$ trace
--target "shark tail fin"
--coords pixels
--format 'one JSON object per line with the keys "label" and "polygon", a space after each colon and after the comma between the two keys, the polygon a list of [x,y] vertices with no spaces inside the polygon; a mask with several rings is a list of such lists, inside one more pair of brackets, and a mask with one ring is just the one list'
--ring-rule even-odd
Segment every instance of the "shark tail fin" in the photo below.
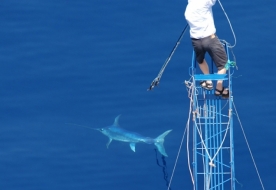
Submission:
{"label": "shark tail fin", "polygon": [[167,157],[168,156],[163,145],[165,136],[169,134],[167,133],[169,133],[173,130],[169,130],[165,132],[156,138],[154,139],[154,143],[158,150],[161,154]]}

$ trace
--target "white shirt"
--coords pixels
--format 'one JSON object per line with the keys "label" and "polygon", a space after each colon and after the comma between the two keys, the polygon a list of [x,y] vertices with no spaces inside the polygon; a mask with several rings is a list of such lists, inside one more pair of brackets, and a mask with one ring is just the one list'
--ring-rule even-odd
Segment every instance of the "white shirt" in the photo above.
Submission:
{"label": "white shirt", "polygon": [[198,39],[202,38],[215,34],[216,30],[214,23],[213,15],[212,10],[212,6],[215,4],[216,0],[188,0],[188,4],[185,11],[185,17],[190,27],[190,37]]}

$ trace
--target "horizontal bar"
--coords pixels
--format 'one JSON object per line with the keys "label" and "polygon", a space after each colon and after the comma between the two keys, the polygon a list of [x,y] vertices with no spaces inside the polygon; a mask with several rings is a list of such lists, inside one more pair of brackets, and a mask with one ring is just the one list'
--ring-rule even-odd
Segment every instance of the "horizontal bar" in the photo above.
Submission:
{"label": "horizontal bar", "polygon": [[[218,173],[216,172],[212,172],[213,175],[214,174],[231,174],[231,172],[225,172],[221,173],[223,172]],[[204,173],[200,172],[196,174],[204,175],[202,174],[206,175],[207,174],[207,175],[211,174],[210,172],[208,173],[206,173],[202,172]],[[230,180],[225,180],[225,182],[229,181]]]}
{"label": "horizontal bar", "polygon": [[[210,149],[217,150],[219,148],[216,147],[214,148],[208,148],[208,151]],[[230,147],[222,147],[219,149],[230,149]],[[207,148],[195,148],[201,150],[203,149],[204,150]],[[200,151],[199,153],[201,154]]]}
{"label": "horizontal bar", "polygon": [[201,80],[228,80],[228,78],[226,76],[228,75],[224,74],[205,74],[207,75],[203,74],[198,74],[194,75],[196,81]]}
{"label": "horizontal bar", "polygon": [[209,124],[218,125],[229,125],[229,122],[215,123],[217,122],[206,122],[205,124],[205,118],[203,117],[198,118],[197,116],[198,121],[200,119],[204,120],[200,123],[197,123],[198,126],[202,125],[205,126],[207,124],[211,125]]}

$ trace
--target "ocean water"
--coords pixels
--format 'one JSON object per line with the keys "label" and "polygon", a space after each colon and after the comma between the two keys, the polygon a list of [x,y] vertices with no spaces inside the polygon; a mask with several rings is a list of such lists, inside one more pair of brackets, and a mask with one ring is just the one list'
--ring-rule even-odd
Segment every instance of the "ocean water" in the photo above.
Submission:
{"label": "ocean water", "polygon": [[[1,115],[0,126],[0,190],[9,190],[100,189],[132,190],[141,189],[167,189],[162,166],[158,167],[156,159],[162,164],[161,156],[155,153],[154,147],[146,144],[137,144],[135,153],[131,151],[128,144],[114,141],[106,148],[108,138],[96,131],[68,124],[69,123],[92,127],[104,127],[112,124],[116,116],[121,114],[120,124],[123,128],[140,133],[146,136],[155,137],[169,129],[173,130],[166,138],[165,147],[169,156],[166,160],[167,179],[171,176],[174,163],[188,116],[189,101],[183,81],[189,78],[188,68],[191,63],[191,45],[188,32],[183,38],[171,61],[166,69],[158,88],[148,93],[147,89],[168,56],[186,23],[183,14],[187,1],[138,1],[84,0],[80,1],[28,0],[3,0],[0,7],[0,58],[1,62],[0,77],[0,109]],[[263,182],[266,189],[276,189],[274,168],[276,167],[275,155],[275,115],[276,111],[275,92],[275,45],[275,5],[274,1],[247,0],[237,1],[221,2],[232,23],[237,39],[237,44],[234,50],[238,65],[233,82],[233,91],[234,101]],[[252,190],[262,189],[237,119],[235,117],[235,157],[237,184],[235,189]],[[187,153],[182,149],[174,176],[171,189],[193,189],[187,165]],[[213,8],[218,36],[233,44],[234,39],[227,21],[218,3]]]}

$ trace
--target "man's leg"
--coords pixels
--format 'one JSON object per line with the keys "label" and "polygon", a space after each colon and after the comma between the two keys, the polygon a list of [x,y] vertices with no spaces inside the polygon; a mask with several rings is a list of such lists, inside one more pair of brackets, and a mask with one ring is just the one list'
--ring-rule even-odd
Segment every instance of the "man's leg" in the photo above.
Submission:
{"label": "man's leg", "polygon": [[[203,59],[203,62],[199,64],[199,66],[203,74],[209,74],[209,68],[207,63],[205,59]],[[207,84],[208,82],[209,84],[213,82],[209,80],[207,80]]]}
{"label": "man's leg", "polygon": [[[217,95],[221,94],[220,92],[217,91],[221,91],[222,91],[223,87],[223,81],[222,80],[218,80],[217,83],[216,89],[219,90],[214,92],[216,93],[214,94],[219,94]],[[225,74],[226,73],[226,69],[224,68],[220,70],[219,69],[218,74]],[[222,93],[223,95],[224,94],[225,95],[229,93],[228,91],[230,91],[226,88],[225,87]]]}
{"label": "man's leg", "polygon": [[[218,80],[217,83],[216,89],[220,90],[221,91],[223,87],[223,81],[222,80]],[[218,74],[225,74],[226,73],[226,69],[224,68],[220,70],[219,69]]]}
{"label": "man's leg", "polygon": [[[226,72],[225,65],[227,62],[227,56],[225,50],[223,46],[219,40],[217,36],[213,37],[215,38],[207,38],[204,44],[207,50],[207,51],[213,60],[216,65],[216,66],[218,69],[218,74],[225,74]],[[216,89],[219,90],[214,92],[218,95],[223,88],[223,82],[222,80],[218,80],[217,82]],[[228,90],[225,90],[221,93],[225,94],[228,93]]]}

